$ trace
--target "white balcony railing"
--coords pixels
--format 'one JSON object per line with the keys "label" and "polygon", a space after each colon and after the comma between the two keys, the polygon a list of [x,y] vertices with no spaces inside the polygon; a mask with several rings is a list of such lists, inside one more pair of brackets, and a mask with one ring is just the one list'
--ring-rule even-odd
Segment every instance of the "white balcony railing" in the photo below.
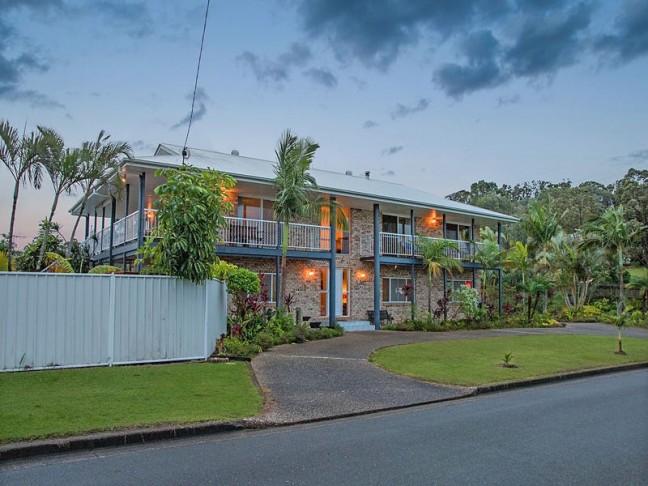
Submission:
{"label": "white balcony railing", "polygon": [[[417,238],[425,238],[429,240],[439,240],[442,238],[425,237],[415,236],[413,240],[412,235],[380,232],[380,239],[379,254],[382,255],[402,257],[421,256],[416,245]],[[467,260],[471,258],[481,246],[483,243],[458,240],[447,240],[454,242],[457,246],[457,250],[452,249],[448,250],[448,255],[459,260]],[[365,257],[373,256],[374,252],[372,234],[364,234],[361,238],[361,255]]]}
{"label": "white balcony railing", "polygon": [[[279,248],[281,244],[281,225],[275,221],[270,221],[230,217],[225,217],[226,226],[220,230],[220,236],[223,244],[227,246],[239,246],[259,248]],[[324,226],[295,223],[290,223],[288,233],[288,248],[292,250],[309,251],[329,251],[331,243],[331,232],[329,226]],[[113,248],[137,240],[139,211],[136,211],[115,222],[113,232]],[[110,246],[110,226],[85,240],[83,244],[89,248],[90,255],[95,255],[108,250]],[[157,210],[146,209],[144,213],[144,237],[150,236],[157,225]]]}
{"label": "white balcony railing", "polygon": [[[231,217],[225,217],[226,227],[221,229],[220,236],[223,244],[257,248],[278,248],[282,243],[280,236],[281,226],[278,222],[272,221]],[[330,227],[295,223],[290,223],[288,233],[288,248],[293,250],[316,251],[326,251],[330,249]]]}

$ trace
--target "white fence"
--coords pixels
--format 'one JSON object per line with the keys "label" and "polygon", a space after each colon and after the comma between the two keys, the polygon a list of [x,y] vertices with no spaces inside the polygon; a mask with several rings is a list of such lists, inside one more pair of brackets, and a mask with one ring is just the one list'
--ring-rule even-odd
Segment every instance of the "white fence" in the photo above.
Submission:
{"label": "white fence", "polygon": [[0,272],[0,371],[57,367],[69,367],[199,359],[207,358],[213,352],[215,340],[226,331],[227,296],[225,284],[219,281],[211,281],[199,285],[173,277],[110,275],[15,273]]}

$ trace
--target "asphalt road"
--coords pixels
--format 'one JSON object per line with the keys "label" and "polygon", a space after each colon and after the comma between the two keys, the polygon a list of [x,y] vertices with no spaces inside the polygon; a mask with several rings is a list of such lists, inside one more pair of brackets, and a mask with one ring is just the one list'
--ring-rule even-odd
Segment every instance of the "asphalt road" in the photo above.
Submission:
{"label": "asphalt road", "polygon": [[256,431],[237,432],[192,439],[47,457],[43,459],[6,463],[0,466],[0,485],[26,484],[70,485],[83,484],[256,484],[454,484],[552,484],[623,485],[646,484],[648,477],[648,370],[638,370],[483,396],[411,409],[320,423]]}

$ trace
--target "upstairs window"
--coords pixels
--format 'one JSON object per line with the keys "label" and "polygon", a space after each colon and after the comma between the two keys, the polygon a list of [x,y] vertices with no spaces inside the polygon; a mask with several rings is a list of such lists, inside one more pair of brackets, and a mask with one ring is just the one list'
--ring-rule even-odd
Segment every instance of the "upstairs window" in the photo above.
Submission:
{"label": "upstairs window", "polygon": [[446,223],[446,238],[452,240],[466,241],[470,241],[470,226],[452,223]]}
{"label": "upstairs window", "polygon": [[382,232],[389,233],[405,235],[411,235],[411,219],[407,217],[398,216],[394,215],[390,215],[382,214]]}
{"label": "upstairs window", "polygon": [[273,201],[250,197],[240,197],[238,201],[238,218],[272,221],[274,220]]}

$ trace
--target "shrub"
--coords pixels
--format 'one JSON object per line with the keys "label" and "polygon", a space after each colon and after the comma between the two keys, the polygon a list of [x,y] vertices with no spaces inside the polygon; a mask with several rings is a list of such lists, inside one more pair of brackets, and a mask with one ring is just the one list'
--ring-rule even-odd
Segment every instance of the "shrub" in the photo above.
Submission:
{"label": "shrub", "polygon": [[100,265],[91,269],[88,273],[91,274],[119,274],[123,273],[122,269],[118,267],[109,265]]}
{"label": "shrub", "polygon": [[616,309],[616,304],[608,299],[606,298],[602,298],[592,302],[592,306],[597,307],[600,311],[604,312],[608,312],[615,311]]}
{"label": "shrub", "polygon": [[473,321],[480,320],[484,317],[484,314],[480,308],[479,303],[478,293],[476,289],[463,285],[455,291],[455,298],[458,302],[461,310],[466,319]]}
{"label": "shrub", "polygon": [[211,265],[211,278],[227,281],[229,277],[238,267],[235,265],[222,260],[218,260],[218,261]]}
{"label": "shrub", "polygon": [[222,346],[225,353],[235,356],[240,356],[251,357],[261,352],[262,348],[257,344],[241,340],[235,337],[230,336],[224,338],[222,341]]}
{"label": "shrub", "polygon": [[603,312],[601,309],[596,306],[590,305],[584,305],[581,313],[584,318],[589,319],[594,319],[601,315]]}
{"label": "shrub", "polygon": [[258,295],[260,290],[260,280],[257,274],[249,270],[242,268],[238,268],[229,273],[227,289],[227,292],[232,295],[232,300],[235,307],[235,312],[239,317],[244,318],[247,311],[246,300],[250,296]]}

